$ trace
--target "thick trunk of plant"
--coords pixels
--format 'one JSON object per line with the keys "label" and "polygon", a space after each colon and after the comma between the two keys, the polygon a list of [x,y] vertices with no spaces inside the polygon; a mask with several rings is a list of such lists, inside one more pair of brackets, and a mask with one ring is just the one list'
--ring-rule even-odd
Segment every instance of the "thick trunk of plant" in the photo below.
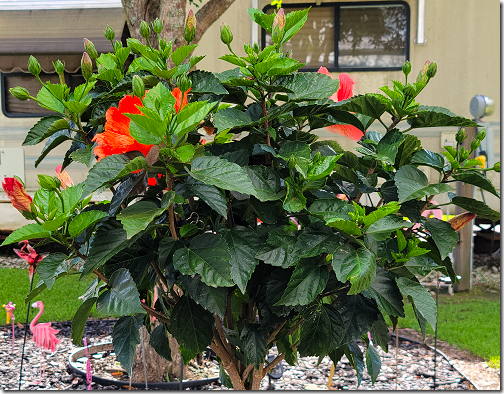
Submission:
{"label": "thick trunk of plant", "polygon": [[[186,13],[186,8],[187,0],[122,0],[123,7],[125,14],[129,30],[132,37],[144,41],[140,34],[140,24],[143,19],[149,23],[158,18],[164,22],[163,30],[159,35],[167,41],[173,41],[173,50],[185,44],[183,37]],[[197,44],[205,32],[226,10],[235,0],[210,0],[195,14],[197,22],[195,40],[190,44]],[[153,47],[157,47],[157,36],[153,33],[149,39]]]}

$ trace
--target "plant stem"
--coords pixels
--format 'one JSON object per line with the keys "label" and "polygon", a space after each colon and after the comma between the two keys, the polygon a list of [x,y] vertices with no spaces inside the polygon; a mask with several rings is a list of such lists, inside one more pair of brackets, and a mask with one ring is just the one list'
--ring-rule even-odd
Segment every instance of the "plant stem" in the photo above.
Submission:
{"label": "plant stem", "polygon": [[151,260],[150,263],[156,273],[163,284],[165,287],[167,291],[168,289],[169,291],[170,287],[168,284],[166,277],[164,276],[156,262],[157,261]]}
{"label": "plant stem", "polygon": [[[178,240],[178,238],[175,225],[174,210],[173,203],[171,203],[169,209],[168,208],[169,218],[170,230],[172,237],[176,240]],[[166,177],[167,187],[167,191],[172,191],[173,189],[173,175],[169,169],[167,169]]]}

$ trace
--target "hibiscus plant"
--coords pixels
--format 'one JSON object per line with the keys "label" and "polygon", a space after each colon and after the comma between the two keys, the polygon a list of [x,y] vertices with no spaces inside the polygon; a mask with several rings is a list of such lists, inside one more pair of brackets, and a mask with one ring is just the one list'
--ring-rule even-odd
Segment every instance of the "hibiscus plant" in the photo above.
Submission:
{"label": "hibiscus plant", "polygon": [[[31,56],[28,70],[43,84],[35,98],[20,86],[10,90],[19,99],[31,99],[56,113],[41,119],[29,132],[23,145],[33,145],[46,141],[37,165],[56,145],[72,141],[57,176],[39,175],[40,187],[32,201],[16,178],[7,192],[25,217],[34,221],[10,234],[2,245],[33,239],[59,243],[69,248],[67,253],[52,253],[38,264],[39,282],[27,298],[28,302],[64,275],[96,276],[72,322],[72,339],[80,345],[86,320],[94,304],[99,312],[121,316],[112,333],[116,355],[127,370],[132,366],[141,325],[150,332],[150,344],[163,357],[170,358],[167,333],[176,338],[186,362],[210,346],[221,364],[221,381],[237,389],[259,389],[262,378],[281,361],[294,364],[299,356],[329,356],[335,363],[345,354],[361,380],[365,367],[374,382],[381,367],[376,345],[387,351],[387,316],[395,325],[404,314],[403,297],[409,298],[424,335],[427,322],[434,328],[437,320],[436,303],[417,278],[435,269],[457,282],[449,255],[459,239],[456,231],[476,215],[497,220],[500,214],[477,200],[450,194],[451,203],[470,211],[449,222],[422,216],[438,193],[453,192],[453,180],[470,183],[499,196],[484,172],[500,167],[480,168],[470,156],[485,136],[481,130],[468,149],[460,145],[466,137],[464,128],[478,125],[443,108],[419,105],[416,98],[436,73],[437,64],[427,62],[414,79],[409,61],[403,65],[404,80],[381,88],[382,94],[352,95],[352,80],[344,73],[333,79],[323,67],[318,73],[299,71],[305,65],[289,57],[281,48],[306,22],[308,10],[268,14],[249,8],[249,16],[272,35],[271,46],[244,45],[246,56],[237,56],[232,49],[232,34],[227,24],[221,26],[221,39],[231,53],[220,58],[233,66],[229,71],[215,73],[193,69],[202,57],[191,56],[195,24],[189,17],[184,36],[188,44],[172,51],[172,44],[159,38],[159,49],[129,38],[125,48],[108,27],[105,32],[114,52],[98,54],[87,39],[81,69],[86,82],[70,91],[63,78],[63,63],[54,63],[61,78],[58,84],[40,81],[40,64]],[[442,155],[423,149],[420,140],[408,132],[414,128],[458,126],[457,147],[446,146]],[[334,140],[318,140],[314,130],[324,128],[358,141],[356,152],[346,151]],[[74,161],[90,166],[86,180],[73,186],[64,169]],[[142,37],[162,31],[159,19],[150,26],[142,22]],[[431,185],[419,166],[428,166],[439,174],[438,182]],[[91,196],[109,189],[114,193],[110,201],[94,203]],[[268,364],[265,357],[274,345],[279,355]],[[362,341],[365,353],[356,343]]]}

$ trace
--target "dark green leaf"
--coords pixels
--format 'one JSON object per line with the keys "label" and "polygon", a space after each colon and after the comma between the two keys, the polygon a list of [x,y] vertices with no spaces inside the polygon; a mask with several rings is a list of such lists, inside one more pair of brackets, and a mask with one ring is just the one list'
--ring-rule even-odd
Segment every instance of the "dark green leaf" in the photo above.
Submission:
{"label": "dark green leaf", "polygon": [[230,287],[234,285],[231,278],[231,273],[230,254],[226,242],[222,239],[220,235],[207,233],[196,236],[192,239],[190,244],[190,248],[182,248],[177,250],[174,254],[173,259],[175,268],[184,274],[189,275],[199,274],[207,285],[212,286]]}
{"label": "dark green leaf", "polygon": [[388,344],[390,339],[389,336],[389,329],[387,324],[381,315],[378,320],[374,322],[371,328],[370,333],[373,340],[375,344],[379,346],[386,352],[388,352]]}
{"label": "dark green leaf", "polygon": [[217,95],[227,94],[228,92],[223,86],[218,79],[214,74],[206,71],[197,70],[192,72],[188,75],[192,82],[191,91],[193,93],[212,93]]}
{"label": "dark green leaf", "polygon": [[394,214],[398,212],[400,208],[400,206],[396,201],[390,202],[378,208],[374,211],[364,217],[363,220],[364,225],[367,227],[371,225],[380,219],[385,217],[388,215]]}
{"label": "dark green leaf", "polygon": [[68,256],[62,253],[51,253],[50,255],[45,257],[37,266],[37,273],[39,274],[40,278],[46,285],[47,289],[51,289],[53,285],[58,274],[63,272],[67,272],[67,267],[66,260]]}
{"label": "dark green leaf", "polygon": [[411,159],[411,163],[419,164],[424,165],[435,168],[441,171],[445,166],[445,158],[441,155],[437,153],[422,149],[414,154]]}
{"label": "dark green leaf", "polygon": [[329,272],[327,266],[323,265],[318,265],[318,262],[306,259],[300,261],[296,266],[288,284],[280,300],[274,305],[306,305],[313,301],[318,294],[324,289],[327,284],[329,277]]}
{"label": "dark green leaf", "polygon": [[159,355],[169,361],[172,361],[171,350],[169,345],[169,341],[164,324],[160,324],[156,327],[155,327],[150,336],[149,344]]}
{"label": "dark green leaf", "polygon": [[377,221],[370,225],[366,231],[366,234],[371,235],[378,241],[383,241],[389,238],[391,232],[399,229],[412,227],[413,223],[407,221],[400,218],[396,216],[385,216]]}
{"label": "dark green leaf", "polygon": [[304,258],[317,256],[323,253],[333,254],[342,242],[341,238],[334,233],[331,228],[320,222],[316,222],[311,224],[303,229],[297,240],[294,253]]}
{"label": "dark green leaf", "polygon": [[487,178],[479,172],[474,170],[469,170],[467,171],[460,172],[452,176],[453,178],[459,181],[466,183],[471,184],[489,192],[500,198],[500,194],[496,190],[488,178]]}
{"label": "dark green leaf", "polygon": [[370,287],[363,292],[368,298],[375,298],[379,308],[392,316],[398,316],[404,318],[404,308],[401,294],[391,274],[379,264],[376,271],[376,276]]}
{"label": "dark green leaf", "polygon": [[404,140],[399,147],[394,166],[395,168],[399,168],[405,165],[410,163],[411,156],[418,150],[421,148],[421,143],[419,139],[415,136],[411,135],[406,135]]}
{"label": "dark green leaf", "polygon": [[243,167],[243,168],[252,182],[256,192],[256,197],[262,202],[266,201],[277,200],[283,197],[286,191],[281,188],[281,183],[278,174],[269,167],[259,165],[257,166]]}
{"label": "dark green leaf", "polygon": [[163,213],[169,206],[159,208],[153,201],[139,201],[125,208],[117,216],[127,234],[127,238],[130,238],[136,234],[146,229],[149,224],[157,217]]}
{"label": "dark green leaf", "polygon": [[426,106],[420,105],[418,110],[414,115],[407,119],[412,128],[437,127],[449,126],[468,127],[478,127],[477,123],[468,119],[456,115],[447,109],[439,106]]}
{"label": "dark green leaf", "polygon": [[295,93],[287,93],[289,100],[294,101],[315,100],[328,98],[338,90],[339,84],[339,79],[332,79],[326,75],[315,73],[297,73],[293,75],[279,77],[275,80],[274,85],[281,85],[294,92]]}
{"label": "dark green leaf", "polygon": [[140,342],[139,330],[142,325],[142,318],[138,316],[124,316],[115,323],[112,334],[112,342],[117,359],[128,372],[131,373],[137,346]]}
{"label": "dark green leaf", "polygon": [[207,204],[219,214],[224,217],[227,217],[227,201],[224,192],[216,187],[211,185],[207,185],[200,181],[194,180],[193,178],[189,178],[185,185],[186,190],[190,193],[195,195]]}
{"label": "dark green leaf", "polygon": [[347,244],[343,245],[334,253],[332,261],[332,266],[339,281],[345,282],[349,279],[352,285],[348,293],[350,295],[357,294],[366,289],[373,283],[376,273],[376,258],[374,254],[365,248],[361,248],[356,251]]}
{"label": "dark green leaf", "polygon": [[243,344],[243,349],[247,359],[247,363],[254,364],[255,368],[259,370],[259,367],[264,361],[265,356],[267,352],[267,343],[268,335],[266,330],[262,328],[257,324],[251,324],[246,326],[241,333],[240,338]]}
{"label": "dark green leaf", "polygon": [[474,213],[479,216],[477,217],[489,219],[493,221],[500,221],[500,213],[494,210],[484,203],[480,201],[470,198],[457,196],[452,199],[452,203],[470,212]]}
{"label": "dark green leaf", "polygon": [[226,310],[227,294],[227,289],[220,287],[217,288],[208,286],[202,282],[200,277],[197,275],[193,277],[185,276],[180,276],[178,280],[182,287],[195,302],[210,312],[223,318]]}
{"label": "dark green leaf", "polygon": [[426,175],[420,170],[410,165],[405,165],[398,170],[395,176],[395,182],[398,190],[399,202],[403,202],[425,196],[427,195],[438,194],[453,190],[452,187],[445,183],[429,185]]}
{"label": "dark green leaf", "polygon": [[40,224],[32,223],[15,230],[7,236],[1,245],[2,246],[8,245],[19,241],[32,239],[37,238],[44,238],[48,237],[52,234],[43,228]]}
{"label": "dark green leaf", "polygon": [[434,331],[436,329],[437,317],[437,309],[435,301],[429,292],[419,282],[403,277],[401,277],[396,279],[397,284],[402,294],[406,296],[410,297],[414,300],[414,304],[418,312],[431,326]]}
{"label": "dark green leaf", "polygon": [[360,348],[356,342],[352,341],[353,342],[348,343],[344,350],[346,355],[349,362],[356,372],[357,376],[358,384],[358,388],[361,383],[364,371],[365,364],[364,363],[364,356]]}
{"label": "dark green leaf", "polygon": [[235,226],[226,232],[224,236],[228,246],[231,257],[231,277],[234,282],[243,293],[245,293],[246,285],[259,261],[255,257],[261,245],[261,243],[256,232],[252,229],[240,226]]}
{"label": "dark green leaf", "polygon": [[434,218],[429,218],[425,223],[425,227],[430,233],[439,250],[441,257],[441,259],[445,259],[457,244],[459,237],[455,230],[451,227],[450,223]]}
{"label": "dark green leaf", "polygon": [[331,198],[329,199],[318,199],[310,206],[308,210],[310,213],[323,219],[327,222],[334,221],[339,219],[344,220],[349,220],[350,218],[347,212],[353,212],[354,210],[353,206],[349,204],[345,201],[335,198]]}
{"label": "dark green leaf", "polygon": [[24,146],[35,145],[41,142],[52,135],[57,131],[64,130],[69,128],[68,122],[59,116],[52,115],[41,118],[30,130],[26,136],[22,144]]}
{"label": "dark green leaf", "polygon": [[374,384],[378,375],[380,371],[381,365],[381,360],[380,356],[376,350],[373,345],[369,344],[366,351],[366,362],[367,370],[370,376],[371,376],[372,384]]}
{"label": "dark green leaf", "polygon": [[393,129],[393,130],[387,133],[382,137],[378,143],[377,148],[377,153],[390,159],[389,161],[393,166],[399,147],[404,139],[404,133],[397,129]]}
{"label": "dark green leaf", "polygon": [[73,344],[80,347],[83,344],[81,343],[85,327],[93,306],[98,298],[94,297],[89,298],[80,305],[72,319],[71,330],[71,337]]}
{"label": "dark green leaf", "polygon": [[386,105],[382,103],[379,99],[370,94],[360,95],[355,96],[350,99],[336,103],[342,110],[363,114],[372,118],[377,119],[384,113],[386,109]]}
{"label": "dark green leaf", "polygon": [[98,211],[86,211],[82,212],[73,218],[68,227],[68,232],[72,238],[77,236],[83,232],[87,228],[95,224],[103,218],[108,216],[108,214],[104,212]]}
{"label": "dark green leaf", "polygon": [[259,250],[255,256],[255,258],[263,261],[267,264],[275,266],[280,266],[284,268],[294,265],[299,261],[300,257],[294,254],[296,239],[296,235],[292,233],[292,228],[289,226],[285,226],[275,229],[269,232],[269,236],[267,240],[267,245],[265,245]]}
{"label": "dark green leaf", "polygon": [[170,333],[174,336],[178,343],[190,351],[197,353],[203,352],[211,343],[213,338],[213,332],[214,318],[212,314],[199,305],[187,296],[183,296],[177,303],[172,311],[169,328]]}
{"label": "dark green leaf", "polygon": [[97,301],[97,311],[107,314],[119,315],[140,314],[145,314],[144,310],[141,306],[140,297],[139,293],[129,271],[125,268],[122,268],[113,273],[109,280],[109,284],[112,289],[107,290],[100,295]]}
{"label": "dark green leaf", "polygon": [[220,131],[237,127],[250,124],[252,120],[248,114],[235,108],[226,108],[217,112],[214,116],[214,124],[216,128]]}
{"label": "dark green leaf", "polygon": [[60,130],[51,135],[47,140],[45,145],[41,153],[35,162],[35,167],[37,167],[44,158],[54,149],[64,142],[71,139],[71,132],[68,130]]}

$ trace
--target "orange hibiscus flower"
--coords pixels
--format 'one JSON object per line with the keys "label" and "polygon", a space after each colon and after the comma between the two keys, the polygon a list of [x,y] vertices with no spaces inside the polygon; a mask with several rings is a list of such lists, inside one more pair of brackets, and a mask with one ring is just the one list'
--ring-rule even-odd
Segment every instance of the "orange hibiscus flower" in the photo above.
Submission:
{"label": "orange hibiscus flower", "polygon": [[188,93],[191,89],[183,93],[181,91],[177,86],[171,93],[175,98],[176,100],[175,105],[175,109],[176,113],[187,105],[188,100],[187,95]]}
{"label": "orange hibiscus flower", "polygon": [[[337,91],[331,96],[329,98],[336,102],[340,101],[345,100],[353,96],[353,88],[354,82],[349,75],[345,73],[341,73],[338,77],[340,85]],[[325,127],[330,132],[335,133],[356,141],[360,140],[363,135],[363,132],[354,126],[350,125],[337,124],[335,125]],[[329,76],[334,79],[325,67],[320,67],[318,73],[324,74]]]}

